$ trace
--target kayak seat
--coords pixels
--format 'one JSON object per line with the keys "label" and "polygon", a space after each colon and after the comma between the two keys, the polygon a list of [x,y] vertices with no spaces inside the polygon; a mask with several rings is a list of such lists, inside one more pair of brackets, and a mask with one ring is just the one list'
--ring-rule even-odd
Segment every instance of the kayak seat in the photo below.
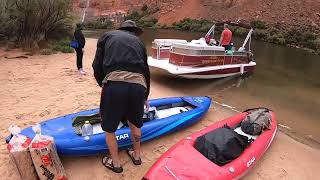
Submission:
{"label": "kayak seat", "polygon": [[190,109],[191,111],[192,107],[173,107],[171,108],[159,110],[157,112],[157,118],[164,118],[174,115],[189,111]]}

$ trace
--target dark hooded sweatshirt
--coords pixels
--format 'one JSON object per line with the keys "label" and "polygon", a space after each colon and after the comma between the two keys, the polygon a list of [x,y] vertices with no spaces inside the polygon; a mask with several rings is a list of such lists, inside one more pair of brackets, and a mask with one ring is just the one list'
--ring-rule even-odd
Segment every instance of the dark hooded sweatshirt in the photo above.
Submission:
{"label": "dark hooded sweatshirt", "polygon": [[143,43],[137,36],[132,33],[128,31],[120,30],[114,30],[106,33],[98,40],[96,54],[92,66],[94,70],[94,77],[101,88],[102,82],[106,75],[113,71],[117,71],[117,70],[133,72],[142,74],[146,81],[147,88],[146,99],[148,98],[150,90],[150,74],[149,67],[147,61],[147,56],[146,49]]}
{"label": "dark hooded sweatshirt", "polygon": [[85,38],[81,30],[82,29],[79,29],[77,28],[74,33],[74,37],[76,41],[77,40],[79,43],[80,47],[78,48],[84,48],[85,44],[86,43]]}

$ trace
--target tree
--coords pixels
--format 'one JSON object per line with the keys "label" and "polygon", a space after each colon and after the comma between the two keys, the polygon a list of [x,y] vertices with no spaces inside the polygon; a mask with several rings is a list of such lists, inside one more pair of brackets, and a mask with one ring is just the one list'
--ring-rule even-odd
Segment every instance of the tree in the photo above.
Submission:
{"label": "tree", "polygon": [[1,11],[0,18],[5,20],[0,25],[6,24],[3,28],[1,25],[0,34],[4,34],[7,39],[13,39],[17,41],[21,46],[28,48],[32,47],[40,41],[45,39],[46,40],[50,37],[55,37],[55,33],[60,32],[66,32],[70,30],[72,26],[72,15],[70,11],[70,0],[0,0],[0,7],[4,11]]}

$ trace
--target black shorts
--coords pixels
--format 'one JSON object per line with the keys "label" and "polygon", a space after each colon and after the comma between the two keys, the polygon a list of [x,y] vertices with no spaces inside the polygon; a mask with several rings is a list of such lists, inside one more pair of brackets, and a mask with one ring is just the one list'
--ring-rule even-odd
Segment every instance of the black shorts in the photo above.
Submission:
{"label": "black shorts", "polygon": [[120,121],[124,121],[128,120],[138,128],[141,128],[143,124],[142,117],[143,117],[146,89],[144,86],[138,84],[116,81],[108,81],[108,83],[103,86],[101,95],[100,108],[100,113],[102,120],[101,126],[103,130],[107,132],[112,133],[116,131]]}

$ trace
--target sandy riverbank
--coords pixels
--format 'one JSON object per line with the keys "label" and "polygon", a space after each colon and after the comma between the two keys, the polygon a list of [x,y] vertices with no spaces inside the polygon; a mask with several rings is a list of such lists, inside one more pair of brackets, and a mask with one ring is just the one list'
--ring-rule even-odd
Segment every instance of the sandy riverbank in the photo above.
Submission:
{"label": "sandy riverbank", "polygon": [[[92,39],[88,39],[88,43],[85,50],[84,61],[84,67],[88,73],[86,76],[80,76],[77,71],[75,65],[75,54],[59,54],[48,56],[33,56],[26,59],[21,58],[15,59],[8,59],[4,57],[8,54],[0,50],[0,80],[1,84],[0,95],[1,100],[0,113],[0,128],[1,132],[0,137],[4,139],[8,133],[7,128],[12,124],[16,124],[22,127],[26,127],[43,120],[83,110],[97,107],[99,103],[100,89],[94,80],[91,65],[94,56],[96,40]],[[231,116],[234,112],[217,104],[213,104],[208,114],[198,123],[191,127],[186,129],[147,143],[143,143],[143,165],[139,167],[135,167],[124,152],[120,153],[124,169],[124,173],[120,175],[112,173],[101,165],[100,155],[91,157],[71,158],[62,158],[64,166],[70,179],[140,179],[152,164],[170,147],[182,138],[189,134],[209,125],[218,120]],[[254,168],[244,179],[315,179],[315,172],[320,168],[320,150],[311,148],[292,139],[283,133],[279,132],[270,148],[262,159],[258,162]],[[0,173],[4,179],[18,179],[12,164],[9,160],[5,142],[2,139],[0,146]],[[184,94],[154,80],[151,81],[151,98],[155,98],[173,96],[180,96]]]}

